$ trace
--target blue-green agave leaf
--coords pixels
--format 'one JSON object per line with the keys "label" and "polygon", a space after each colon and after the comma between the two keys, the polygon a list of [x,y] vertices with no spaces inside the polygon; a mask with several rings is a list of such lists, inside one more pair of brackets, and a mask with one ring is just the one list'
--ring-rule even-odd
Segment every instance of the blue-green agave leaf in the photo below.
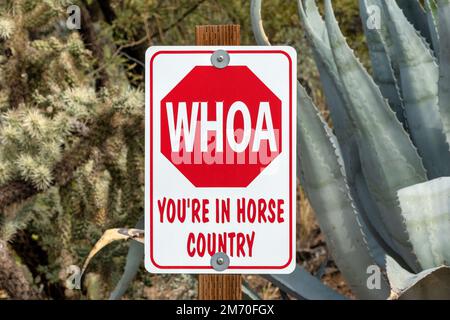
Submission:
{"label": "blue-green agave leaf", "polygon": [[298,299],[305,300],[346,300],[347,298],[323,284],[320,280],[313,276],[301,266],[297,265],[294,271],[290,274],[282,275],[283,274],[267,275],[263,275],[266,279],[273,283],[287,293]]}
{"label": "blue-green agave leaf", "polygon": [[244,300],[262,300],[260,296],[251,288],[247,282],[243,279],[242,282],[241,288]]}
{"label": "blue-green agave leaf", "polygon": [[395,40],[396,55],[399,60],[401,84],[406,116],[412,139],[418,149],[430,179],[450,175],[450,154],[439,113],[438,100],[438,86],[439,72],[438,67],[432,54],[416,34],[414,28],[407,20],[400,9],[394,1],[382,1],[388,16],[388,24],[391,34]]}
{"label": "blue-green agave leaf", "polygon": [[[428,19],[426,13],[424,9],[418,0],[397,0],[396,2],[403,12],[408,21],[414,26],[415,30],[420,33],[421,37],[424,37],[428,44],[431,45],[433,44],[431,33],[429,29]],[[384,2],[387,0],[381,0]]]}
{"label": "blue-green agave leaf", "polygon": [[[393,40],[387,25],[387,17],[382,2],[383,0],[360,0],[360,13],[363,21],[362,21],[366,28],[367,28],[371,20],[372,21],[371,26],[372,28],[371,30],[379,34],[379,36],[385,47],[385,50],[390,60],[393,70],[395,78],[398,84],[400,77],[400,73],[396,55],[395,54],[394,45]],[[370,10],[371,18],[372,20],[365,19],[365,14]],[[377,24],[374,22],[380,22]],[[376,15],[379,14],[379,17]],[[400,90],[401,93],[401,87]]]}
{"label": "blue-green agave leaf", "polygon": [[440,178],[404,188],[398,191],[398,197],[402,213],[414,250],[423,269],[426,269],[450,264],[450,176]]}
{"label": "blue-green agave leaf", "polygon": [[[362,226],[366,233],[370,248],[377,261],[384,261],[384,256],[378,256],[377,253],[382,251],[376,247],[376,238],[386,251],[392,252],[393,245],[385,225],[383,223],[375,203],[370,194],[366,193],[368,189],[366,185],[365,179],[361,177],[362,173],[355,133],[352,123],[347,113],[345,105],[347,102],[343,92],[331,49],[325,24],[316,5],[315,1],[311,0],[306,0],[304,6],[302,1],[298,0],[298,5],[299,11],[307,36],[310,41],[324,90],[333,123],[335,133],[338,140],[345,166],[346,176],[347,180],[353,199],[362,219]],[[359,185],[355,182],[360,181]]]}
{"label": "blue-green agave leaf", "polygon": [[[402,124],[405,124],[404,109],[400,91],[395,74],[391,57],[393,51],[389,31],[386,26],[386,16],[380,3],[381,0],[360,0],[360,13],[363,26],[366,37],[373,70],[373,79],[379,87],[384,97],[388,100],[389,104]],[[379,19],[379,25],[373,25],[369,22],[371,18]],[[379,16],[372,16],[375,14],[379,14]],[[378,10],[376,12],[372,10]]]}
{"label": "blue-green agave leaf", "polygon": [[[348,116],[344,105],[345,103],[344,98],[340,93],[340,83],[338,79],[337,71],[330,48],[326,27],[317,7],[314,0],[306,0],[304,7],[301,0],[298,0],[299,11],[307,36],[310,41],[325,93],[328,103],[335,131],[341,146],[345,149],[348,144],[348,148],[352,155],[350,158],[357,156],[357,148],[354,142],[352,124]],[[350,171],[347,166],[347,171]]]}
{"label": "blue-green agave leaf", "polygon": [[[120,280],[117,284],[115,288],[110,295],[109,300],[118,300],[124,295],[134,279],[138,271],[140,266],[144,260],[144,245],[136,241],[131,241],[129,246],[129,250],[127,255],[125,268]],[[136,229],[144,229],[144,217],[141,217],[136,225]]]}
{"label": "blue-green agave leaf", "polygon": [[252,30],[257,44],[260,45],[265,45],[269,46],[270,44],[269,40],[267,36],[264,31],[262,18],[261,13],[261,6],[262,0],[252,0],[251,3],[250,15],[251,15]]}
{"label": "blue-green agave leaf", "polygon": [[301,0],[299,3],[299,12],[308,37],[311,43],[314,55],[319,71],[325,94],[327,99],[334,128],[344,159],[345,166],[347,177],[351,182],[354,174],[359,168],[359,163],[357,145],[355,140],[353,126],[347,113],[345,106],[345,97],[342,97],[339,79],[329,43],[328,36],[325,24],[320,15],[314,0],[306,0],[304,8]]}
{"label": "blue-green agave leaf", "polygon": [[[367,236],[368,244],[371,253],[378,265],[383,269],[385,269],[385,258],[386,252],[404,266],[408,265],[401,256],[394,249],[392,244],[385,243],[385,239],[391,239],[388,233],[382,229],[380,231],[387,234],[381,233],[375,227],[375,225],[379,226],[383,224],[379,215],[375,215],[373,214],[369,217],[363,213],[370,212],[373,210],[372,202],[376,206],[372,198],[368,199],[366,198],[371,196],[370,192],[368,189],[367,184],[361,172],[356,175],[355,184],[357,193],[360,200],[360,204],[363,206],[363,210],[359,209],[360,215],[363,221],[362,226],[364,232]],[[375,242],[379,245],[374,245],[373,242]],[[365,207],[368,203],[370,206]]]}
{"label": "blue-green agave leaf", "polygon": [[358,146],[364,175],[369,189],[377,204],[384,222],[398,252],[413,270],[418,270],[419,266],[413,251],[397,204],[396,191],[403,187],[425,181],[426,175],[420,158],[409,137],[382,95],[378,87],[351,50],[340,30],[334,15],[330,0],[325,0],[326,23],[332,51],[342,84],[342,88],[350,103],[346,105],[349,114],[356,129]]}
{"label": "blue-green agave leaf", "polygon": [[326,238],[327,244],[336,263],[352,290],[358,297],[366,299],[375,299],[386,298],[389,292],[387,282],[383,279],[381,290],[371,290],[367,288],[367,268],[375,263],[368,248],[366,239],[361,227],[360,220],[353,204],[344,174],[345,174],[336,146],[336,141],[327,125],[320,116],[318,111],[304,89],[299,85],[299,94],[297,123],[298,145],[301,180],[313,208],[321,228]]}
{"label": "blue-green agave leaf", "polygon": [[387,273],[392,290],[390,295],[390,299],[409,300],[446,300],[450,299],[450,267],[446,266],[441,266],[425,270],[417,274],[410,273],[397,264],[395,260],[388,256],[386,257]]}
{"label": "blue-green agave leaf", "polygon": [[440,62],[439,71],[440,75],[439,82],[439,108],[448,144],[450,144],[450,0],[438,0],[438,11],[439,19],[438,28],[440,36]]}
{"label": "blue-green agave leaf", "polygon": [[434,53],[437,58],[439,58],[440,49],[439,38],[435,16],[436,10],[436,4],[434,0],[425,0],[425,6],[427,18],[428,26],[431,36],[432,46],[434,50]]}

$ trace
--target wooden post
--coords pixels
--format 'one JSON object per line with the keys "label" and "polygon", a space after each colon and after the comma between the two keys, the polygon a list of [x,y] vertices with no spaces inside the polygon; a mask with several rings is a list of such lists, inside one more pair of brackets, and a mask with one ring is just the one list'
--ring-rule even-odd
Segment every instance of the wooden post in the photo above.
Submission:
{"label": "wooden post", "polygon": [[201,26],[196,26],[196,45],[240,45],[240,25],[203,25]]}
{"label": "wooden post", "polygon": [[[241,275],[227,275],[213,274],[211,275],[199,275],[199,282],[198,291],[200,300],[242,300],[241,282],[242,283]],[[240,25],[204,25],[196,27],[196,45],[240,45]]]}

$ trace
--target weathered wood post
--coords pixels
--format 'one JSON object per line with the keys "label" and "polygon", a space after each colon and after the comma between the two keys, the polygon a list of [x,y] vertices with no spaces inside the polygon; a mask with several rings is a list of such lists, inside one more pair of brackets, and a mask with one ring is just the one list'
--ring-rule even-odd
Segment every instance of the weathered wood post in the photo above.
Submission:
{"label": "weathered wood post", "polygon": [[[203,300],[242,300],[241,282],[241,275],[219,275],[213,274],[211,275],[199,275],[198,299]],[[196,27],[196,45],[240,45],[240,25],[203,25]]]}

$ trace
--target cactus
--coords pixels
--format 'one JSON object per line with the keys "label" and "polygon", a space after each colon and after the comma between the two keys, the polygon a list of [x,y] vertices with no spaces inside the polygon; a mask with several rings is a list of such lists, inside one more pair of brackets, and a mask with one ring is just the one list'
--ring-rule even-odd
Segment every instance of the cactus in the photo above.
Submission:
{"label": "cactus", "polygon": [[[425,8],[417,1],[360,0],[360,12],[372,63],[373,77],[367,72],[347,43],[334,16],[331,0],[324,0],[324,18],[314,0],[298,0],[299,13],[319,71],[333,124],[333,129],[324,121],[304,89],[299,83],[298,120],[299,177],[313,207],[336,264],[356,296],[363,299],[380,298],[449,298],[450,242],[447,235],[450,227],[449,199],[450,153],[449,143],[450,115],[450,48],[449,43],[450,21],[450,0],[426,1]],[[251,11],[253,31],[259,45],[270,45],[263,29],[261,17],[261,0],[252,0]],[[302,279],[309,276],[299,270],[297,277],[272,277],[281,287],[295,288],[300,296],[305,289],[301,284]],[[371,264],[379,266],[383,276],[378,289],[368,289],[366,267]],[[375,8],[378,14],[380,28],[369,27],[368,21]],[[426,290],[437,281],[443,283],[436,291]],[[295,284],[289,283],[292,279],[301,283]],[[324,292],[320,285],[316,292]]]}
{"label": "cactus", "polygon": [[[19,246],[4,245],[2,258],[12,268],[2,268],[1,287],[11,278],[29,282],[24,289],[30,290],[30,297],[39,296],[33,293],[36,281],[44,287],[41,297],[45,298],[55,292],[62,292],[67,278],[66,270],[71,264],[79,265],[103,230],[112,225],[134,225],[141,214],[139,206],[142,201],[142,181],[135,177],[143,175],[143,139],[141,123],[144,104],[142,90],[130,87],[120,67],[108,66],[108,72],[116,75],[115,86],[96,86],[96,60],[100,59],[90,50],[92,39],[87,41],[81,32],[60,28],[67,18],[65,1],[53,0],[43,1],[22,0],[18,1],[0,1],[0,246],[7,241],[20,244],[23,240],[17,237],[23,233],[33,238],[32,243],[46,254],[42,260],[32,258],[32,268],[25,264],[29,256],[40,256],[27,244]],[[107,286],[109,281],[114,284],[122,265],[115,267],[110,261],[117,251],[125,253],[126,246],[122,245],[95,262],[101,271],[102,280]],[[12,292],[17,283],[10,282],[8,296],[25,295],[24,291]],[[20,276],[22,268],[30,270],[32,277]],[[66,291],[64,297],[73,298],[77,296],[76,291]],[[59,290],[47,290],[50,285]],[[133,209],[125,201],[134,204]],[[97,61],[103,65],[106,61]]]}

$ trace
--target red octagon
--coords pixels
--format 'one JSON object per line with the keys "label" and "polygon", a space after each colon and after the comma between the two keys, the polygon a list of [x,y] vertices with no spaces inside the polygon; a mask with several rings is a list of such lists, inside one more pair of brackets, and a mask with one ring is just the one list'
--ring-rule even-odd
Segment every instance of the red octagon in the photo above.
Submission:
{"label": "red octagon", "polygon": [[[161,123],[161,152],[195,187],[247,187],[260,173],[281,151],[281,101],[247,66],[231,66],[221,69],[210,66],[196,66],[163,98],[160,105]],[[274,133],[276,149],[270,139],[257,139],[260,143],[254,144],[259,112],[262,108],[260,102],[265,104],[266,110],[270,110],[270,118],[266,117],[259,121],[259,125],[266,133],[270,131]],[[249,141],[247,147],[241,151],[230,145],[230,138],[233,134],[226,131],[227,123],[234,129],[234,142],[245,146],[244,137]],[[215,130],[204,130],[203,139],[208,138],[201,148],[202,127],[206,128],[204,119],[211,122],[222,123],[222,130],[217,126]],[[248,109],[247,116],[244,111],[230,112],[231,105],[236,102]],[[221,130],[222,150],[216,146],[216,136],[220,137]],[[188,128],[193,129],[195,124],[195,130],[191,131],[192,135],[185,134]],[[173,141],[179,140],[179,146],[173,149]],[[196,114],[197,123],[191,119],[192,114]],[[222,114],[222,121],[216,121],[219,114]],[[202,108],[207,111],[201,116]]]}

